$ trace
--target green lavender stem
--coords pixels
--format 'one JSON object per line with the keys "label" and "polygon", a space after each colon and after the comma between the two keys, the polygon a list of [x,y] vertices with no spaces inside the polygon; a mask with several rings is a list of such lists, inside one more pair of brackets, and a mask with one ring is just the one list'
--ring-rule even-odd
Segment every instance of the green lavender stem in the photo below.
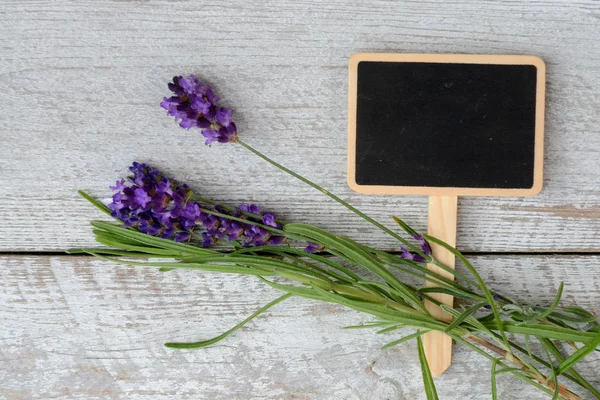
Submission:
{"label": "green lavender stem", "polygon": [[283,171],[305,183],[334,200],[362,218],[388,234],[407,246],[412,250],[422,255],[422,250],[391,230],[362,212],[334,194],[315,183],[287,168],[255,149],[238,138],[236,142],[262,159]]}

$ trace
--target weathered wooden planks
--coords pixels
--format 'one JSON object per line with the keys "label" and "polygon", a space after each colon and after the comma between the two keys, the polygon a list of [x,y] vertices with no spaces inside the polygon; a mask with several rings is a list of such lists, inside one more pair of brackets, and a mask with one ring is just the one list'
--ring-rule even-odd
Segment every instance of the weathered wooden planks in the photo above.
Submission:
{"label": "weathered wooden planks", "polygon": [[307,221],[391,249],[397,245],[320,195],[237,148],[216,145],[206,149],[199,134],[178,129],[158,106],[172,75],[194,72],[214,84],[234,113],[244,140],[340,195],[378,219],[391,225],[390,214],[397,214],[424,230],[426,223],[426,198],[363,196],[351,192],[345,184],[346,88],[348,57],[357,51],[452,52],[540,55],[548,64],[545,189],[540,196],[529,199],[505,198],[460,199],[458,247],[472,251],[597,251],[600,238],[600,124],[599,119],[600,5],[597,1],[517,1],[509,2],[429,1],[317,1],[241,2],[119,2],[96,0],[92,6],[64,1],[26,3],[3,0],[0,30],[0,221],[0,249],[7,251],[54,250],[93,244],[86,222],[94,214],[74,193],[79,187],[108,199],[107,185],[123,174],[132,160],[149,161],[215,198],[234,203],[253,199],[290,219]]}
{"label": "weathered wooden planks", "polygon": [[[458,247],[475,252],[598,252],[600,240],[600,123],[598,119],[600,79],[600,3],[592,0],[495,1],[361,1],[357,0],[252,2],[97,1],[91,2],[1,0],[0,13],[0,252],[60,251],[70,247],[94,245],[87,220],[102,217],[74,193],[82,188],[107,201],[110,195],[105,188],[124,173],[131,160],[148,161],[217,200],[234,204],[253,200],[291,220],[309,222],[390,250],[398,245],[325,198],[234,146],[205,147],[199,134],[178,129],[158,105],[173,74],[195,73],[212,82],[234,112],[243,139],[281,162],[339,194],[364,211],[392,227],[391,213],[425,231],[427,198],[364,196],[351,192],[345,184],[346,148],[346,66],[349,55],[359,51],[450,52],[540,55],[548,64],[545,189],[540,196],[528,199],[506,198],[460,199],[459,208]],[[0,256],[0,399],[50,398],[381,399],[423,399],[420,373],[413,343],[385,352],[378,348],[389,339],[369,332],[346,331],[339,328],[367,318],[338,307],[299,300],[278,307],[214,348],[185,352],[164,349],[162,342],[171,339],[198,339],[222,332],[277,294],[248,278],[176,272],[164,275],[152,270],[135,270],[84,257]],[[486,278],[525,301],[549,302],[561,279],[567,281],[567,301],[599,309],[598,256],[538,256],[474,257]],[[490,394],[487,362],[455,346],[454,364],[437,383],[445,398],[478,400]],[[500,399],[540,398],[536,392],[504,377]],[[598,356],[582,372],[600,386]]]}
{"label": "weathered wooden planks", "polygon": [[[342,330],[342,326],[368,321],[368,317],[340,307],[294,298],[274,308],[227,339],[210,348],[186,351],[168,350],[161,345],[169,339],[192,340],[215,335],[237,323],[278,294],[253,278],[183,271],[160,273],[155,270],[121,266],[84,256],[1,256],[0,264],[0,398],[13,399],[49,398],[210,399],[424,399],[414,341],[383,352],[380,346],[399,337],[362,330]],[[578,304],[600,312],[600,277],[594,270],[600,263],[599,256],[479,256],[472,259],[490,285],[522,300],[549,304],[560,280],[566,281],[566,304]],[[456,344],[452,366],[437,382],[442,399],[484,399],[490,397],[489,362]],[[539,393],[511,378],[501,378],[499,399],[543,398]],[[596,385],[600,385],[600,357],[594,354],[581,372]]]}

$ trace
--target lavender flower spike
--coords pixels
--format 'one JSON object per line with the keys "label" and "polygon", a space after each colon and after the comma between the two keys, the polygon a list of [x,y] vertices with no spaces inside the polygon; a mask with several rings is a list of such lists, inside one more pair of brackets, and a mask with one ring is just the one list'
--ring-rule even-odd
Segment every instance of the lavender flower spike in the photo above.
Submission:
{"label": "lavender flower spike", "polygon": [[182,241],[186,241],[190,239],[192,232],[200,226],[201,214],[198,204],[190,200],[193,194],[187,185],[178,186],[163,176],[161,172],[147,165],[134,162],[129,169],[134,175],[125,179],[118,180],[111,189],[117,192],[113,195],[113,202],[107,206],[112,210],[112,216],[122,221],[127,226],[136,227],[139,231],[154,236]]}
{"label": "lavender flower spike", "polygon": [[232,119],[232,109],[217,106],[220,98],[215,95],[210,85],[202,82],[192,74],[187,77],[176,76],[168,86],[174,95],[169,98],[165,97],[161,103],[161,107],[167,110],[167,114],[174,117],[181,127],[186,129],[195,128],[201,128],[201,134],[206,138],[205,144],[209,145],[214,142],[224,143],[235,142],[237,138],[237,129]]}
{"label": "lavender flower spike", "polygon": [[416,262],[419,263],[425,262],[426,260],[424,257],[416,253],[410,251],[403,247],[401,247],[401,253],[400,257],[403,259]]}
{"label": "lavender flower spike", "polygon": [[[125,226],[134,227],[146,234],[182,242],[191,240],[194,234],[201,236],[203,247],[211,247],[221,240],[229,242],[238,241],[244,246],[277,245],[287,243],[285,236],[273,235],[271,231],[255,225],[209,214],[206,207],[192,200],[194,194],[187,184],[179,185],[166,177],[159,171],[147,165],[134,162],[130,168],[133,176],[119,180],[110,188],[116,192],[113,196],[113,202],[108,205],[113,217],[123,221]],[[243,215],[238,209],[231,212],[217,204],[214,208],[216,212],[277,228],[282,228],[276,221],[276,216],[272,213],[262,213],[259,206],[252,204],[243,204],[239,208],[248,214]],[[187,87],[194,84],[193,80]]]}
{"label": "lavender flower spike", "polygon": [[430,255],[432,254],[430,246],[423,236],[414,233],[413,237],[419,244],[420,245],[422,250],[426,255]]}

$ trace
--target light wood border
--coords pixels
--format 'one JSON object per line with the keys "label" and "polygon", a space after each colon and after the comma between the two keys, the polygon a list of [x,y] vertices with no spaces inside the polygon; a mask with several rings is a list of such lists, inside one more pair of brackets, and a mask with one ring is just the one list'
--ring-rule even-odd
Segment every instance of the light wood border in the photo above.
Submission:
{"label": "light wood border", "polygon": [[[353,190],[365,194],[386,194],[439,195],[502,196],[532,196],[537,194],[541,191],[543,183],[544,132],[545,90],[545,80],[546,70],[544,61],[536,56],[514,55],[480,55],[458,54],[429,54],[407,53],[358,53],[349,58],[348,117],[348,184]],[[532,65],[537,68],[536,109],[534,155],[534,181],[532,188],[522,189],[451,187],[384,186],[380,185],[360,185],[356,183],[356,122],[357,100],[357,80],[358,64],[363,61],[396,62],[422,62],[445,63],[484,64],[509,65]]]}

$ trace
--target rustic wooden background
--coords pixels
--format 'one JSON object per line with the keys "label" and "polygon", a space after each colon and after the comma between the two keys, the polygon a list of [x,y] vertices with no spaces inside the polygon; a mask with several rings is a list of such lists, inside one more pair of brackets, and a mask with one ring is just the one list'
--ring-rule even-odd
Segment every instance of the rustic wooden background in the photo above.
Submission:
{"label": "rustic wooden background", "polygon": [[[395,337],[339,329],[368,319],[364,316],[336,306],[301,300],[278,306],[225,341],[205,350],[179,351],[162,347],[168,339],[196,339],[220,333],[278,294],[251,278],[178,271],[167,274],[120,266],[88,257],[64,255],[65,248],[95,245],[87,221],[102,217],[75,193],[80,188],[108,201],[108,185],[124,174],[132,160],[149,162],[217,200],[232,203],[255,201],[291,220],[306,221],[393,251],[394,243],[326,198],[233,145],[205,147],[199,133],[179,130],[158,105],[173,74],[195,73],[213,84],[231,107],[244,140],[343,197],[390,227],[393,213],[424,230],[426,223],[426,197],[366,196],[351,192],[345,184],[347,58],[360,51],[534,54],[546,60],[548,70],[545,187],[541,195],[531,198],[460,198],[458,247],[468,253],[493,286],[526,301],[549,302],[560,281],[566,281],[566,302],[600,310],[600,95],[600,2],[595,0],[431,1],[297,0],[273,1],[0,1],[0,374],[0,398],[5,399],[397,399],[424,399],[414,342],[384,352],[378,348]],[[456,346],[453,366],[437,382],[442,399],[489,399],[489,362]],[[501,379],[500,399],[543,398],[540,394],[508,377]],[[595,357],[582,372],[600,386],[600,357]]]}

